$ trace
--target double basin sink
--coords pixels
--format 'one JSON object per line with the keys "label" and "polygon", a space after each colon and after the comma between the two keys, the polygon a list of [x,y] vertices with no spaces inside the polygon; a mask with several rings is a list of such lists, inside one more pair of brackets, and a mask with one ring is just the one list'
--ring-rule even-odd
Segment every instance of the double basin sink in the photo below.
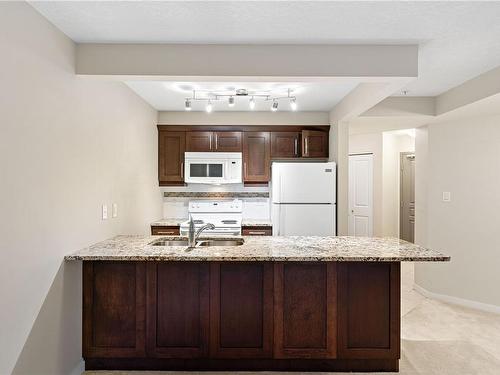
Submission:
{"label": "double basin sink", "polygon": [[[222,246],[239,246],[244,243],[244,239],[204,239],[200,240],[197,240],[195,247],[201,247]],[[155,246],[188,246],[188,241],[181,239],[172,240],[166,239],[159,239],[150,243],[150,245]]]}

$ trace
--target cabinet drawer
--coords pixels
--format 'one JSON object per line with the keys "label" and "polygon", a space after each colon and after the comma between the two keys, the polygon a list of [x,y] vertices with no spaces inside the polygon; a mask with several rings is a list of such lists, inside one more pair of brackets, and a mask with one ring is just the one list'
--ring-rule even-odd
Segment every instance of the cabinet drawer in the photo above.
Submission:
{"label": "cabinet drawer", "polygon": [[179,235],[180,233],[180,227],[178,226],[152,226],[151,229],[152,235]]}
{"label": "cabinet drawer", "polygon": [[246,236],[254,236],[252,235],[261,236],[271,236],[272,234],[272,227],[262,227],[257,226],[253,227],[243,227],[242,230],[242,234]]}

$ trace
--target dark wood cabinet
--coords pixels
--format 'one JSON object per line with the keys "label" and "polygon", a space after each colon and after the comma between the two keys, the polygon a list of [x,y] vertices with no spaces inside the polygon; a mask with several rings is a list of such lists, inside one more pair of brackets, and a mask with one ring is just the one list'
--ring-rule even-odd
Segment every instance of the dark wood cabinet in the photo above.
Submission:
{"label": "dark wood cabinet", "polygon": [[244,168],[243,175],[243,179],[245,183],[267,183],[270,179],[270,132],[244,132],[243,141],[243,164]]}
{"label": "dark wood cabinet", "polygon": [[215,144],[215,151],[220,152],[242,152],[242,133],[237,131],[234,132],[214,132]]}
{"label": "dark wood cabinet", "polygon": [[292,158],[299,157],[299,144],[300,132],[277,132],[273,131],[271,134],[271,158]]}
{"label": "dark wood cabinet", "polygon": [[184,182],[184,157],[186,138],[185,132],[167,131],[159,131],[158,156],[159,154],[158,165],[158,176],[160,186],[177,185],[182,185]]}
{"label": "dark wood cabinet", "polygon": [[400,264],[396,262],[286,262],[134,261],[83,261],[83,354],[86,370],[174,370],[197,371],[203,370],[226,371],[397,371],[400,354]]}
{"label": "dark wood cabinet", "polygon": [[145,353],[145,263],[127,262],[103,261],[101,262],[83,262],[83,356],[87,358],[105,358],[144,357]]}
{"label": "dark wood cabinet", "polygon": [[152,235],[179,235],[180,233],[180,226],[153,226],[152,225],[151,230]]}
{"label": "dark wood cabinet", "polygon": [[274,354],[276,358],[336,358],[336,340],[337,336],[336,313],[337,276],[335,263],[291,263],[275,263],[274,268],[274,297],[275,301],[274,336]]}
{"label": "dark wood cabinet", "polygon": [[328,132],[312,130],[303,130],[301,135],[302,137],[302,156],[308,158],[328,158],[328,145],[329,141],[328,136]]}
{"label": "dark wood cabinet", "polygon": [[338,309],[339,338],[338,351],[339,357],[352,359],[387,358],[399,358],[400,354],[400,263],[372,262],[339,262],[338,267],[338,280],[339,286]]}
{"label": "dark wood cabinet", "polygon": [[246,226],[242,228],[242,235],[247,236],[271,236],[272,234],[272,227],[252,226]]}
{"label": "dark wood cabinet", "polygon": [[207,131],[195,131],[191,132],[186,132],[186,152],[208,152],[213,151],[213,139],[214,137],[213,132]]}
{"label": "dark wood cabinet", "polygon": [[186,151],[191,152],[242,152],[242,137],[241,132],[235,131],[191,131],[186,133]]}
{"label": "dark wood cabinet", "polygon": [[148,264],[147,275],[147,304],[148,308],[147,329],[147,346],[148,356],[159,358],[192,358],[207,357],[209,345],[209,267],[207,263],[191,262],[153,262]]}
{"label": "dark wood cabinet", "polygon": [[218,358],[272,358],[273,322],[273,272],[272,265],[268,263],[242,263],[224,262],[224,263],[211,263],[211,290],[210,294],[211,306],[211,346],[211,357]]}

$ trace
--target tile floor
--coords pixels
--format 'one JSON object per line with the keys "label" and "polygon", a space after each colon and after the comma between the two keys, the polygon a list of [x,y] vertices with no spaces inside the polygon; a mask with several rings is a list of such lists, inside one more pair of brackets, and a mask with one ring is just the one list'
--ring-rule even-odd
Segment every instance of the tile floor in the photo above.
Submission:
{"label": "tile floor", "polygon": [[[399,374],[404,375],[500,375],[500,315],[481,312],[444,303],[424,297],[412,289],[413,281],[413,263],[402,263],[402,355]],[[214,375],[230,373],[206,372],[129,372],[87,371],[84,375]],[[277,372],[241,372],[236,374],[255,375],[281,375],[285,373]],[[296,375],[303,374],[328,375],[333,373],[287,373]]]}

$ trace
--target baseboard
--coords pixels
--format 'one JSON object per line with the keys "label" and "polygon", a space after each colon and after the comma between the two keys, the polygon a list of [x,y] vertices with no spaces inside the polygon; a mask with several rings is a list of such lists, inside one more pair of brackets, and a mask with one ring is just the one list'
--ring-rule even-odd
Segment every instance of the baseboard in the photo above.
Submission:
{"label": "baseboard", "polygon": [[424,288],[416,284],[413,285],[414,290],[415,290],[424,296],[430,298],[445,302],[452,304],[492,313],[500,314],[500,306],[492,305],[470,300],[464,299],[457,297],[431,292]]}

